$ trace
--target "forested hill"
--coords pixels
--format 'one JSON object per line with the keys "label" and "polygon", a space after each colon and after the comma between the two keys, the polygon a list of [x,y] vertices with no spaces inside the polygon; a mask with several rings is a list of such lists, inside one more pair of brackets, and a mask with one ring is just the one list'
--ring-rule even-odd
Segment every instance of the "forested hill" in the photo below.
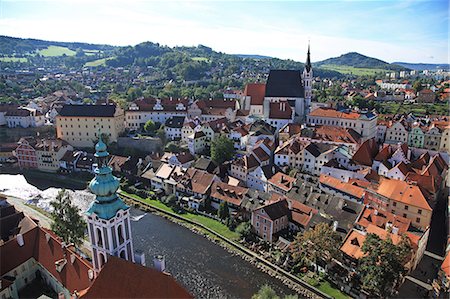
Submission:
{"label": "forested hill", "polygon": [[[120,47],[82,43],[55,42],[32,39],[24,39],[0,36],[0,66],[5,66],[11,69],[25,67],[55,67],[72,69],[86,67],[128,67],[135,66],[151,68],[161,73],[167,78],[181,79],[185,81],[206,80],[213,80],[222,77],[232,76],[241,81],[255,80],[262,76],[262,80],[270,69],[303,69],[304,64],[296,61],[273,58],[254,55],[233,55],[217,52],[206,46],[200,45],[196,47],[169,47],[150,42],[144,42],[134,46]],[[343,75],[335,71],[316,69],[314,75],[324,77],[340,77]]]}
{"label": "forested hill", "polygon": [[350,53],[344,54],[338,57],[332,58],[327,59],[322,61],[317,62],[314,64],[320,67],[321,66],[333,65],[338,66],[348,66],[358,68],[363,68],[380,69],[397,71],[404,70],[408,69],[400,65],[392,64],[388,63],[379,59],[374,58],[363,55],[355,52]]}

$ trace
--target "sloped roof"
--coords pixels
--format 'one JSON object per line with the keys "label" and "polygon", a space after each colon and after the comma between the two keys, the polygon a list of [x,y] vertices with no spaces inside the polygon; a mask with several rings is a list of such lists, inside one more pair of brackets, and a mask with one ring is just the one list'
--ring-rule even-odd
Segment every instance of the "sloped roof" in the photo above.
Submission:
{"label": "sloped roof", "polygon": [[115,113],[116,109],[116,105],[109,104],[107,105],[77,105],[65,104],[59,113],[60,116],[69,117],[113,117]]}
{"label": "sloped roof", "polygon": [[293,116],[292,109],[287,101],[282,101],[284,102],[272,102],[270,103],[269,112],[269,118],[274,119],[292,119]]}
{"label": "sloped roof", "polygon": [[367,166],[372,166],[373,162],[374,159],[378,152],[378,146],[374,138],[373,138],[366,140],[358,149],[355,153],[352,158],[353,161],[359,164]]}
{"label": "sloped roof", "polygon": [[309,116],[322,117],[336,118],[345,119],[357,119],[361,118],[361,114],[353,111],[348,112],[346,111],[339,111],[335,109],[326,107],[320,107],[310,112]]}
{"label": "sloped roof", "polygon": [[302,83],[301,72],[298,70],[270,70],[266,85],[265,97],[287,97],[304,98],[304,89]]}
{"label": "sloped roof", "polygon": [[190,294],[169,275],[151,268],[132,263],[120,258],[113,256],[109,256],[106,263],[90,288],[81,298],[192,298],[194,297]]}
{"label": "sloped roof", "polygon": [[262,83],[248,83],[245,87],[244,94],[245,96],[249,96],[251,97],[250,101],[250,105],[263,105],[266,88],[266,84]]}
{"label": "sloped roof", "polygon": [[375,225],[381,228],[386,229],[389,222],[393,226],[398,228],[398,233],[400,234],[404,233],[408,230],[411,223],[411,220],[391,213],[386,211],[382,211],[375,209],[371,207],[364,207],[364,209],[360,216],[357,220],[357,224],[367,228],[369,224]]}
{"label": "sloped roof", "polygon": [[288,216],[289,215],[289,211],[288,204],[286,199],[285,199],[274,202],[271,202],[264,206],[259,209],[264,209],[265,213],[268,215],[271,220],[275,220],[280,218],[284,216]]}
{"label": "sloped roof", "polygon": [[184,121],[185,117],[183,116],[175,116],[168,118],[165,123],[165,126],[171,128],[182,128],[183,126]]}
{"label": "sloped roof", "polygon": [[408,205],[415,206],[422,209],[431,211],[432,209],[421,189],[417,185],[410,184],[404,181],[382,178],[378,187],[377,193],[392,200],[401,202]]}
{"label": "sloped roof", "polygon": [[220,182],[214,182],[211,188],[211,196],[218,199],[235,205],[240,206],[242,202],[248,191],[248,189],[243,187],[230,185],[226,183]]}
{"label": "sloped roof", "polygon": [[322,143],[311,143],[304,149],[311,153],[314,157],[319,157],[321,154],[326,152],[330,150],[336,146],[328,144]]}
{"label": "sloped roof", "polygon": [[364,194],[365,194],[365,190],[357,185],[342,181],[329,175],[321,174],[319,180],[320,183],[339,191],[353,196],[357,198],[363,198]]}
{"label": "sloped roof", "polygon": [[295,184],[296,179],[289,176],[281,172],[277,172],[276,174],[271,177],[268,181],[270,183],[287,192],[292,189],[294,182]]}

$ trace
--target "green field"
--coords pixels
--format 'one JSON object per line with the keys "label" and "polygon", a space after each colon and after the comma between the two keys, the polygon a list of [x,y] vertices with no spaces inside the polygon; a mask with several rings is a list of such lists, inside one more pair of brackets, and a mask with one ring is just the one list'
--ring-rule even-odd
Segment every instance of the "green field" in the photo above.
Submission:
{"label": "green field", "polygon": [[104,58],[91,61],[87,62],[84,66],[86,67],[90,67],[105,66],[107,60],[113,59],[113,57],[107,57],[109,58]]}
{"label": "green field", "polygon": [[394,102],[388,102],[384,103],[381,103],[382,111],[383,114],[405,114],[412,113],[417,116],[422,116],[431,114],[435,115],[439,115],[448,116],[449,114],[449,107],[448,103],[436,103],[432,104],[420,103],[407,104]]}
{"label": "green field", "polygon": [[0,61],[3,62],[26,62],[28,61],[27,58],[19,57],[0,57]]}
{"label": "green field", "polygon": [[39,50],[39,54],[45,57],[52,57],[61,56],[65,54],[67,56],[72,56],[76,54],[76,52],[66,47],[54,46],[49,46],[45,49]]}
{"label": "green field", "polygon": [[196,61],[200,61],[209,62],[209,59],[205,57],[193,57],[192,60]]}
{"label": "green field", "polygon": [[343,74],[351,74],[359,76],[368,75],[374,75],[380,73],[384,73],[388,72],[388,70],[382,69],[362,68],[358,68],[350,66],[332,65],[321,65],[320,68],[328,70],[331,70],[339,72]]}
{"label": "green field", "polygon": [[[187,212],[182,214],[177,214],[183,218],[194,221],[207,227],[219,234],[229,239],[234,240],[239,240],[239,234],[230,230],[226,225],[214,219],[209,218],[205,216]],[[172,208],[167,206],[163,203],[158,200],[153,200],[148,198],[144,199],[134,194],[128,193],[122,190],[121,193],[134,198],[138,200],[148,204],[151,206],[156,207],[168,212],[173,213],[177,213]]]}
{"label": "green field", "polygon": [[345,299],[352,298],[339,290],[330,285],[331,284],[327,281],[323,281],[325,282],[321,282],[319,286],[317,286],[318,289],[327,294],[337,299]]}

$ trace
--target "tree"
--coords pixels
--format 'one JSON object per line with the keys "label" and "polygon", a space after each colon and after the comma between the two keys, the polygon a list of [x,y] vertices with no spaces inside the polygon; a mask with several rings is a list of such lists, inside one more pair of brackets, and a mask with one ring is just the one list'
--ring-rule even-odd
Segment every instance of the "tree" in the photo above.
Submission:
{"label": "tree", "polygon": [[263,285],[257,293],[252,296],[252,299],[280,299],[280,298],[272,288],[268,285]]}
{"label": "tree", "polygon": [[311,229],[302,233],[298,233],[292,244],[292,256],[295,263],[300,264],[306,261],[316,265],[319,258],[327,262],[334,258],[338,258],[340,253],[340,237],[327,223],[320,223],[313,229]]}
{"label": "tree", "polygon": [[155,131],[156,127],[155,123],[151,120],[149,120],[145,123],[144,128],[144,130],[148,133],[153,133]]}
{"label": "tree", "polygon": [[229,210],[227,202],[221,202],[220,206],[219,204],[218,214],[219,218],[224,219],[228,218],[229,216]]}
{"label": "tree", "polygon": [[[268,285],[263,285],[259,290],[258,292],[254,294],[251,298],[254,299],[280,299],[280,295],[279,297],[274,290]],[[286,295],[282,298],[285,299],[298,299],[298,296],[296,295]]]}
{"label": "tree", "polygon": [[383,240],[375,234],[368,234],[362,248],[365,256],[361,258],[358,269],[361,276],[362,284],[362,288],[370,293],[379,297],[386,297],[390,296],[401,280],[402,275],[406,273],[404,266],[407,261],[411,256],[411,244],[408,237],[403,236],[400,242],[397,246],[393,244],[391,238],[387,238]]}
{"label": "tree", "polygon": [[224,162],[232,159],[234,155],[235,151],[233,141],[225,136],[224,135],[220,135],[220,136],[214,139],[211,144],[211,157],[213,161],[220,165]]}
{"label": "tree", "polygon": [[413,84],[413,89],[416,91],[414,92],[418,92],[423,89],[422,84],[423,83],[419,80],[417,81]]}
{"label": "tree", "polygon": [[239,237],[244,238],[246,239],[251,235],[252,229],[251,223],[248,220],[247,222],[243,222],[238,225],[236,229],[236,232],[241,236]]}
{"label": "tree", "polygon": [[85,233],[86,225],[85,221],[83,219],[79,214],[80,210],[75,206],[71,204],[71,198],[64,188],[58,194],[55,200],[50,203],[53,208],[51,214],[54,221],[51,225],[51,228],[66,244],[73,243],[77,246],[81,244]]}
{"label": "tree", "polygon": [[175,153],[180,151],[180,147],[175,143],[174,142],[170,142],[166,145],[165,149],[166,151],[173,152]]}

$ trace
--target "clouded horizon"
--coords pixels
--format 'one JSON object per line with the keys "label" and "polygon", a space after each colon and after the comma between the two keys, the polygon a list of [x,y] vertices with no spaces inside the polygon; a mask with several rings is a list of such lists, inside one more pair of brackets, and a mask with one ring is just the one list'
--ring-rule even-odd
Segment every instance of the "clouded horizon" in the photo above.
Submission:
{"label": "clouded horizon", "polygon": [[304,62],[308,39],[311,43],[312,60],[317,61],[351,52],[356,52],[390,62],[398,61],[420,63],[448,63],[449,4],[446,0],[364,1],[349,0],[331,1],[226,1],[102,1],[68,0],[26,1],[0,0],[0,35],[68,42],[82,42],[123,46],[149,41],[170,46],[196,46],[200,44],[210,47],[214,50],[231,54],[257,54]]}

